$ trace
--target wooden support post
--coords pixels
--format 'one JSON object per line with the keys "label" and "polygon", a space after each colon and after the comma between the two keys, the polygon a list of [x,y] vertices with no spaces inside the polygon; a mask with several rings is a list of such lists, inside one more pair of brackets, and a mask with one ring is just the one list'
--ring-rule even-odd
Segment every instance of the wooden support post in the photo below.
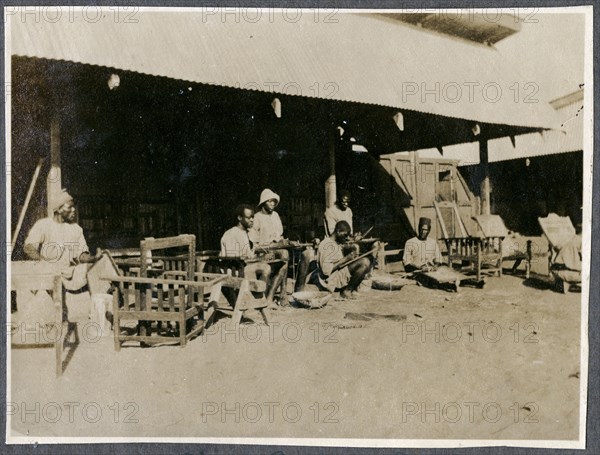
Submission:
{"label": "wooden support post", "polygon": [[50,169],[46,181],[48,209],[47,209],[49,218],[53,216],[53,210],[52,210],[54,195],[58,194],[62,189],[61,174],[60,132],[60,123],[58,117],[54,117],[51,122],[50,129]]}
{"label": "wooden support post", "polygon": [[[413,226],[415,231],[418,235],[418,223],[421,216],[420,204],[419,193],[419,178],[418,174],[420,167],[418,164],[418,155],[416,151],[411,151],[410,153],[412,165],[412,169],[414,186],[414,194],[413,209],[414,217]],[[437,232],[429,234],[434,234],[437,238]],[[437,224],[436,229],[437,231]]]}
{"label": "wooden support post", "polygon": [[326,208],[332,207],[337,199],[336,190],[336,160],[335,158],[338,139],[338,132],[337,128],[330,132],[329,149],[328,151],[329,155],[329,161],[330,167],[329,176],[325,183],[325,202]]}
{"label": "wooden support post", "polygon": [[480,166],[482,171],[483,178],[481,184],[481,214],[491,214],[490,193],[489,167],[488,150],[488,145],[486,139],[481,139],[479,142],[480,162]]}

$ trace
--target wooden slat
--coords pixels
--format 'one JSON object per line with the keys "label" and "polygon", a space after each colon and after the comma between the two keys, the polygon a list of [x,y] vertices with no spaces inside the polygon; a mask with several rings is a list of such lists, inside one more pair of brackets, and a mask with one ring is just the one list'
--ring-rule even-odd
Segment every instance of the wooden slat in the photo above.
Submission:
{"label": "wooden slat", "polygon": [[141,249],[149,249],[153,250],[164,249],[183,246],[188,246],[191,242],[195,242],[195,236],[190,234],[182,234],[182,235],[170,237],[158,238],[157,239],[153,238],[145,239],[140,242]]}
{"label": "wooden slat", "polygon": [[120,320],[140,320],[163,321],[177,321],[179,317],[177,312],[163,312],[147,310],[145,311],[130,311],[121,313]]}
{"label": "wooden slat", "polygon": [[[134,306],[136,311],[140,311],[141,309],[141,302],[142,300],[141,295],[141,291],[140,286],[138,286],[136,282],[134,285]],[[128,307],[125,309],[128,310]]]}
{"label": "wooden slat", "polygon": [[157,285],[163,283],[173,285],[182,285],[200,287],[209,287],[215,284],[219,281],[226,279],[227,275],[219,275],[213,280],[207,282],[201,281],[180,280],[156,278],[138,277],[128,277],[112,275],[106,275],[101,277],[102,279],[115,282],[141,283]]}
{"label": "wooden slat", "polygon": [[169,311],[174,313],[175,309],[175,289],[173,285],[169,285],[168,295],[169,301]]}
{"label": "wooden slat", "polygon": [[434,206],[437,217],[441,227],[442,228],[443,238],[449,238],[446,228],[445,224],[440,211],[438,203],[434,200]]}
{"label": "wooden slat", "polygon": [[11,290],[18,291],[43,290],[53,290],[54,286],[54,279],[58,274],[19,274],[11,273]]}
{"label": "wooden slat", "polygon": [[55,309],[55,321],[61,329],[60,335],[54,344],[56,360],[56,376],[58,377],[62,376],[63,370],[62,366],[63,342],[66,335],[64,332],[64,327],[62,323],[63,317],[63,296],[62,279],[59,275],[54,278],[53,298]]}

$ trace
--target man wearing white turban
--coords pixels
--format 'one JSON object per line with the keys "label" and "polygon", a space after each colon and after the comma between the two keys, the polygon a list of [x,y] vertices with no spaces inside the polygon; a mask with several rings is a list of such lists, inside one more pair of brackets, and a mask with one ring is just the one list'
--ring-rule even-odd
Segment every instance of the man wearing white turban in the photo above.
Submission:
{"label": "man wearing white turban", "polygon": [[83,230],[75,221],[75,209],[73,198],[64,189],[53,198],[53,216],[41,219],[36,222],[26,237],[24,251],[30,259],[45,262],[52,269],[63,274],[63,281],[66,289],[75,291],[81,289],[86,283],[85,272],[87,268],[80,268],[81,273],[77,273],[76,266],[80,264],[92,263],[97,259],[89,254],[89,249],[83,234]]}

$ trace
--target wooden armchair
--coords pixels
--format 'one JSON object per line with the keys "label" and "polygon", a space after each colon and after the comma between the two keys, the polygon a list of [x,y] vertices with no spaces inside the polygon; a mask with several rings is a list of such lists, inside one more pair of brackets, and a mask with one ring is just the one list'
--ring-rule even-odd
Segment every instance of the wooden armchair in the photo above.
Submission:
{"label": "wooden armchair", "polygon": [[[131,341],[143,344],[168,343],[177,343],[182,347],[193,337],[199,334],[206,326],[204,317],[203,298],[206,289],[210,290],[220,282],[219,278],[197,281],[169,279],[164,277],[158,278],[113,276],[105,278],[117,284],[116,291],[113,296],[114,336],[115,350],[119,351],[122,344]],[[132,321],[136,322],[137,333],[129,331],[126,323]],[[175,331],[171,334],[172,323],[176,325]],[[167,327],[163,326],[165,322]]]}
{"label": "wooden armchair", "polygon": [[[177,342],[183,347],[188,340],[202,331],[205,326],[203,305],[205,289],[209,289],[217,283],[218,279],[208,279],[196,280],[196,261],[195,252],[196,240],[194,235],[182,235],[168,238],[148,238],[140,242],[140,261],[139,276],[110,276],[106,278],[118,286],[113,298],[113,326],[115,341],[115,349],[119,350],[122,342],[137,341],[141,344],[174,342],[173,336],[178,337]],[[126,333],[132,327],[126,327],[126,323],[136,322],[136,333]],[[172,273],[180,274],[182,279],[170,279]]]}

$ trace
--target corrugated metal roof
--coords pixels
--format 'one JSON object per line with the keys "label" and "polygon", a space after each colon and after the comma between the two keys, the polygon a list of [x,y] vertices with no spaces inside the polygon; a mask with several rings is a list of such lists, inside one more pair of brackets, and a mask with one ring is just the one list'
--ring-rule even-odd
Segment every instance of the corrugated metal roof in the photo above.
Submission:
{"label": "corrugated metal roof", "polygon": [[107,14],[95,22],[83,20],[81,11],[62,15],[59,20],[35,20],[35,16],[10,16],[12,55],[57,59],[116,68],[195,82],[387,106],[488,123],[552,129],[558,125],[552,108],[545,103],[516,102],[511,87],[527,82],[508,67],[500,54],[487,46],[442,36],[387,18],[358,14],[338,14],[326,23],[324,14],[317,16],[314,11],[306,11],[297,19],[278,11],[263,11],[260,17],[211,14],[198,10],[183,12],[148,11],[142,9],[134,16],[138,23],[125,23],[123,14],[118,22],[114,11],[106,10]]}
{"label": "corrugated metal roof", "polygon": [[[552,105],[561,106],[555,110],[561,121],[562,130],[548,130],[538,133],[532,133],[515,136],[515,145],[513,145],[509,136],[488,141],[488,152],[489,162],[494,162],[571,152],[583,150],[583,91],[578,91],[564,96],[552,101]],[[476,164],[480,163],[479,154],[479,146],[478,142],[473,142],[443,147],[443,158],[459,160],[459,166]],[[440,157],[440,152],[436,149],[418,150],[419,156],[431,158]],[[569,104],[565,104],[566,99]]]}

